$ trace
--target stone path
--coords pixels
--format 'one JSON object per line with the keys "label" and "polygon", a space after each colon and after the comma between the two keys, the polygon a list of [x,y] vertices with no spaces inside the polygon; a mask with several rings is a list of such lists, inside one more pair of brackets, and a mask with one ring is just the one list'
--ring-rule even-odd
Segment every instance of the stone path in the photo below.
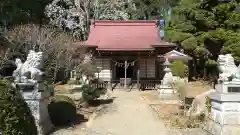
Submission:
{"label": "stone path", "polygon": [[137,91],[133,91],[129,92],[121,91],[117,90],[119,91],[114,91],[112,94],[113,97],[116,96],[114,103],[109,106],[106,114],[101,114],[100,116],[96,117],[94,121],[93,121],[89,124],[89,128],[86,129],[84,133],[80,134],[87,135],[167,135],[166,130],[162,121],[158,119],[155,113],[150,109],[146,103],[146,102],[141,99],[140,94],[141,92]]}
{"label": "stone path", "polygon": [[173,130],[167,130],[163,123],[156,115],[148,105],[146,101],[144,101],[141,97],[142,92],[137,91],[133,91],[129,92],[116,90],[111,94],[111,97],[116,97],[113,103],[111,104],[104,105],[105,109],[99,112],[97,116],[94,120],[87,123],[87,128],[83,128],[83,126],[73,128],[63,129],[59,130],[50,135],[210,135],[200,129],[196,129],[183,131]]}

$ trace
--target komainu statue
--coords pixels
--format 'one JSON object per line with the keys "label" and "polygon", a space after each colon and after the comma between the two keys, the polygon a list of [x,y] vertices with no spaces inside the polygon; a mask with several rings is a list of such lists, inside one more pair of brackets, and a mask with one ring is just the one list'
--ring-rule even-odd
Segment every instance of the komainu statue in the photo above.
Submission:
{"label": "komainu statue", "polygon": [[36,52],[32,50],[31,49],[27,57],[27,59],[23,64],[21,60],[17,58],[15,61],[17,68],[13,73],[13,75],[15,83],[36,83],[40,81],[41,81],[43,73],[41,70],[41,69],[43,65],[43,53],[41,52]]}
{"label": "komainu statue", "polygon": [[231,54],[227,54],[225,55],[219,55],[217,62],[218,64],[219,73],[219,77],[218,81],[220,82],[231,81],[240,81],[240,68],[235,65],[234,60],[234,59]]}

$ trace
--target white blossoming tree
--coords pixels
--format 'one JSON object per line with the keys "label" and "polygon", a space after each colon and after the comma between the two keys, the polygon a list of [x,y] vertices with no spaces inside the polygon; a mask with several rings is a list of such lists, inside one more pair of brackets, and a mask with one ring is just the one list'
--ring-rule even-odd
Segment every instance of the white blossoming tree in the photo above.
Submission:
{"label": "white blossoming tree", "polygon": [[124,1],[114,0],[53,0],[53,2],[46,7],[45,13],[48,18],[49,18],[50,22],[50,24],[63,29],[68,30],[72,32],[74,37],[85,40],[87,37],[92,18],[93,19],[108,20],[125,20],[129,19],[129,14],[125,11],[124,6],[129,3],[128,2],[129,0]]}
{"label": "white blossoming tree", "polygon": [[96,5],[96,9],[95,14],[96,12],[96,18],[102,20],[128,20],[129,18],[129,16],[127,12],[126,13],[125,5],[128,5],[129,3],[128,1],[120,0],[102,0],[97,2],[99,3],[97,4]]}
{"label": "white blossoming tree", "polygon": [[84,15],[82,11],[80,11],[81,7],[75,2],[77,1],[69,0],[53,0],[53,2],[47,6],[45,12],[47,17],[49,18],[50,22],[51,25],[64,29],[70,30],[73,34],[74,37],[78,37],[79,39],[80,34],[83,34],[85,26],[84,28],[84,25],[85,19]]}

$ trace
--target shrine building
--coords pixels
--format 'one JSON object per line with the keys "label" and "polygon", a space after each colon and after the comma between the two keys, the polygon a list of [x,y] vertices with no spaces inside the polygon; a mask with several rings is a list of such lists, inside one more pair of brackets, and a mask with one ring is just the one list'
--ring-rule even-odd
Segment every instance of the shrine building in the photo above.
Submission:
{"label": "shrine building", "polygon": [[85,43],[80,45],[92,51],[94,56],[96,60],[95,63],[99,71],[96,75],[97,76],[112,88],[125,87],[138,88],[142,87],[147,88],[154,87],[158,84],[160,84],[163,76],[164,75],[163,68],[164,57],[170,57],[178,59],[189,60],[191,58],[184,54],[174,50],[177,46],[173,43],[166,42],[161,40],[158,26],[156,24],[156,20],[131,20],[127,21],[115,20],[97,20],[92,23],[88,39]]}

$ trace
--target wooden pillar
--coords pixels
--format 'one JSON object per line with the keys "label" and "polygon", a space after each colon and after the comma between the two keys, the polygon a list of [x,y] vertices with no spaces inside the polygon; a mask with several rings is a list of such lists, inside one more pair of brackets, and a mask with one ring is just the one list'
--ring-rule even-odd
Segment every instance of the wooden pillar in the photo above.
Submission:
{"label": "wooden pillar", "polygon": [[125,71],[125,75],[124,78],[125,76],[124,81],[124,89],[128,88],[127,87],[127,62],[126,59],[124,65],[125,69],[124,67]]}
{"label": "wooden pillar", "polygon": [[160,80],[160,70],[159,72],[160,68],[160,63],[156,58],[155,63],[155,76],[157,80]]}
{"label": "wooden pillar", "polygon": [[112,70],[110,70],[110,78],[108,84],[108,88],[113,91],[112,86]]}
{"label": "wooden pillar", "polygon": [[137,87],[139,91],[140,89],[140,70],[138,68],[137,73]]}

